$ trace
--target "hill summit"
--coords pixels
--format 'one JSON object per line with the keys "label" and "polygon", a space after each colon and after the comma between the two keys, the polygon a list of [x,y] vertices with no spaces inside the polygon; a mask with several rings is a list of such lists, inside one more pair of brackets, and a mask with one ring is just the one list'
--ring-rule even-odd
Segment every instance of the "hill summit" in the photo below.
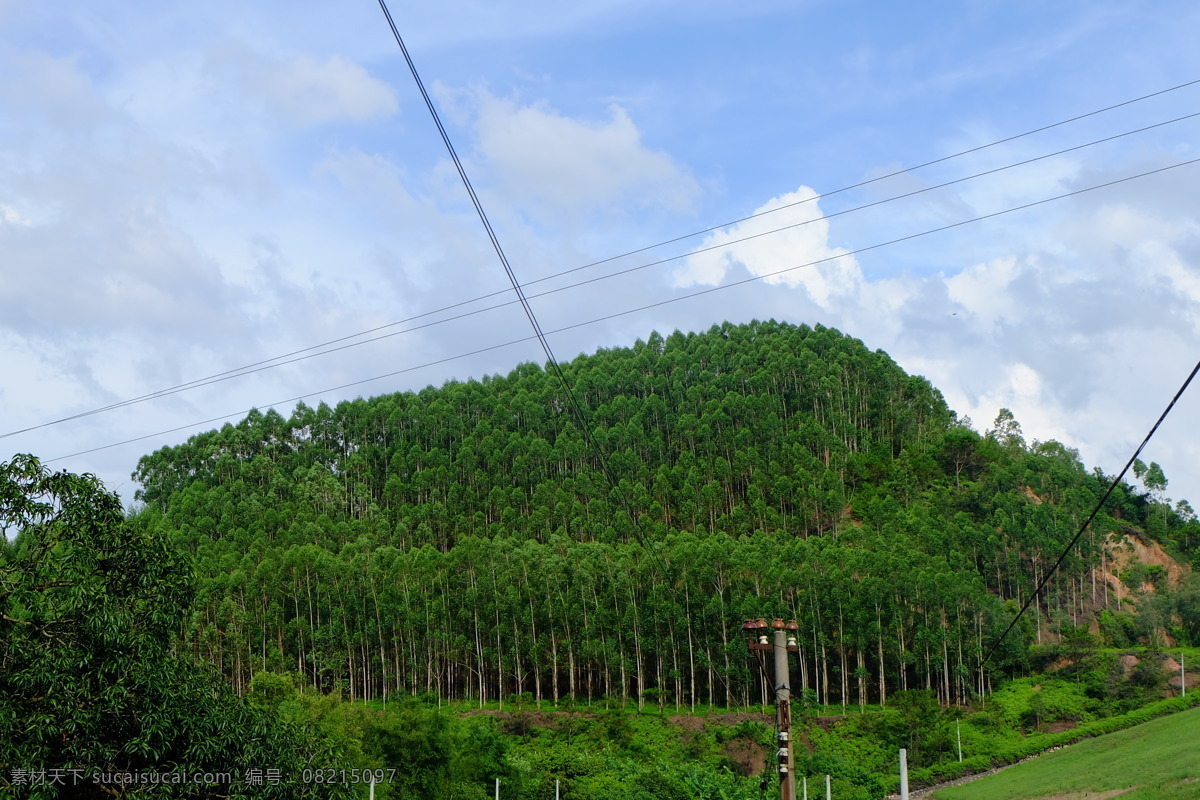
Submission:
{"label": "hill summit", "polygon": [[[188,636],[193,647],[243,689],[254,672],[293,670],[323,688],[342,687],[352,698],[425,691],[452,698],[648,697],[677,705],[747,702],[761,689],[747,662],[739,619],[780,615],[800,621],[800,695],[824,703],[877,702],[899,688],[935,688],[946,704],[989,690],[981,656],[1061,550],[1106,488],[1105,476],[1085,470],[1074,451],[1056,442],[1026,444],[1017,421],[1004,411],[985,435],[960,422],[927,380],[905,374],[887,355],[833,329],[768,322],[715,326],[704,334],[652,334],[632,347],[603,350],[562,365],[597,447],[590,447],[560,383],[536,364],[523,364],[509,374],[315,408],[300,405],[288,419],[270,410],[143,457],[137,471],[145,523],[168,528],[196,557],[203,589]],[[1177,549],[1195,547],[1200,524],[1126,485],[1113,498],[989,670],[1011,670],[1023,663],[1028,643],[1117,612],[1121,597],[1106,592],[1112,533],[1149,531]]]}

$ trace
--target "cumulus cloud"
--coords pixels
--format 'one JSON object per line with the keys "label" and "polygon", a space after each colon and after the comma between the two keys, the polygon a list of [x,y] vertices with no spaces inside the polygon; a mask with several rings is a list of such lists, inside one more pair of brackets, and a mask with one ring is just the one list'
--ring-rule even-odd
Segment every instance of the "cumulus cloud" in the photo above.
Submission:
{"label": "cumulus cloud", "polygon": [[985,325],[991,327],[1003,320],[1012,320],[1018,308],[1018,299],[1011,290],[1012,284],[1019,271],[1017,257],[1009,255],[994,259],[989,262],[970,266],[958,273],[947,277],[945,281],[950,299],[963,309],[963,313],[972,315]]}
{"label": "cumulus cloud", "polygon": [[[1148,213],[1135,196],[1120,199],[1097,197],[1062,209],[1051,225],[1027,219],[1028,241],[1037,241],[1038,249],[1004,255],[923,281],[944,284],[955,310],[940,327],[943,335],[911,337],[897,348],[884,344],[902,363],[926,372],[956,409],[986,426],[1001,406],[1013,409],[1030,440],[1055,438],[1081,449],[1085,460],[1112,472],[1122,465],[1196,359],[1195,338],[1200,318],[1200,238],[1187,213]],[[1195,490],[1194,446],[1187,435],[1172,435],[1164,429],[1152,446],[1158,460]],[[1183,403],[1174,412],[1181,432],[1200,422],[1193,403]]]}
{"label": "cumulus cloud", "polygon": [[47,335],[72,331],[99,331],[131,327],[170,328],[180,335],[198,335],[213,326],[227,324],[224,314],[231,306],[214,265],[200,252],[188,235],[154,213],[124,215],[128,208],[111,215],[99,209],[87,219],[72,214],[65,222],[7,230],[0,225],[0,243],[12,268],[0,283],[0,310],[6,326]]}
{"label": "cumulus cloud", "polygon": [[9,225],[25,227],[29,227],[32,223],[30,219],[13,206],[8,204],[0,203],[0,220]]}
{"label": "cumulus cloud", "polygon": [[[337,210],[336,201],[296,185],[293,173],[282,173],[273,157],[301,128],[326,122],[375,120],[396,111],[392,91],[346,58],[302,55],[272,59],[227,47],[222,60],[202,57],[199,49],[120,68],[99,68],[97,56],[75,58],[13,48],[0,56],[8,79],[0,85],[0,115],[5,146],[0,161],[0,362],[11,367],[3,398],[10,426],[28,425],[212,373],[319,338],[331,338],[383,320],[377,309],[388,304],[388,293],[345,258],[355,233],[337,236],[324,227]],[[87,426],[90,436],[123,439],[121,429],[172,428],[172,418],[196,419],[296,395],[289,382],[306,384],[303,372],[282,370],[244,381],[235,392],[229,384],[140,408]],[[84,449],[65,429],[53,428],[38,445],[18,444],[48,457]],[[268,259],[260,243],[287,239]],[[338,279],[315,273],[332,262],[339,265]],[[356,365],[359,378],[371,368],[348,357],[337,363]],[[312,180],[295,148],[301,180]],[[288,236],[289,226],[305,236]]]}
{"label": "cumulus cloud", "polygon": [[251,49],[239,41],[228,41],[210,49],[207,58],[209,68],[220,82],[236,92],[245,92],[247,100],[258,103],[269,118],[282,118],[298,125],[313,126],[336,122],[363,123],[393,115],[398,111],[398,103],[394,92],[388,84],[373,76],[360,64],[340,55],[319,59],[306,53],[287,58],[273,57]]}
{"label": "cumulus cloud", "polygon": [[277,66],[263,77],[268,105],[304,124],[318,124],[341,120],[360,122],[393,114],[399,109],[394,93],[388,85],[369,75],[363,67],[341,56],[334,56],[320,63],[309,55],[302,55]]}
{"label": "cumulus cloud", "polygon": [[[7,136],[16,134],[27,141],[35,140],[34,130],[40,138],[50,131],[56,136],[69,135],[72,131],[88,130],[107,119],[112,113],[104,99],[97,93],[91,80],[73,57],[58,57],[44,52],[23,50],[9,53],[0,58],[0,65],[5,71],[6,79],[0,82],[0,107],[21,108],[26,115],[23,125],[14,125]],[[30,123],[35,121],[42,123],[35,128]]]}
{"label": "cumulus cloud", "polygon": [[[1200,317],[1200,208],[1152,203],[1164,188],[1130,183],[1120,195],[1085,195],[1033,214],[973,226],[921,241],[922,250],[937,249],[939,269],[887,269],[883,265],[905,254],[892,247],[871,252],[869,273],[833,243],[838,239],[807,188],[772,199],[753,211],[757,214],[780,210],[713,232],[673,275],[677,288],[719,285],[750,274],[762,276],[824,258],[833,260],[766,278],[752,287],[722,293],[709,304],[712,312],[733,320],[769,316],[836,327],[892,355],[909,372],[925,375],[944,393],[950,406],[985,430],[1003,406],[1013,410],[1030,440],[1057,439],[1080,449],[1086,462],[1112,472],[1121,466],[1196,359],[1195,343]],[[1160,435],[1153,457],[1193,495],[1199,478],[1193,465],[1198,446],[1182,433],[1200,422],[1194,403],[1177,407],[1179,435]],[[746,241],[738,240],[808,219],[810,224]],[[927,224],[904,216],[896,226]],[[1084,186],[1112,178],[1094,173]]]}
{"label": "cumulus cloud", "polygon": [[829,246],[829,222],[822,215],[813,189],[801,185],[796,191],[773,198],[755,210],[752,218],[712,233],[675,273],[676,286],[713,285],[723,282],[731,268],[741,267],[752,275],[763,276],[766,283],[804,288],[818,306],[828,308],[834,298],[852,293],[862,286],[863,276],[855,259],[845,249]]}
{"label": "cumulus cloud", "polygon": [[[7,83],[25,88],[0,94],[0,105],[10,120],[7,157],[0,162],[0,181],[8,195],[0,208],[0,248],[6,256],[0,284],[0,327],[48,337],[85,331],[97,334],[117,328],[163,325],[198,334],[229,306],[217,272],[165,208],[176,181],[191,188],[206,181],[206,166],[179,149],[148,138],[107,100],[103,89],[73,62],[36,53],[14,55],[8,64],[16,70]],[[46,120],[52,121],[59,136],[40,135]],[[81,152],[80,143],[94,145],[90,151]],[[199,317],[201,307],[217,311]]]}
{"label": "cumulus cloud", "polygon": [[[466,28],[443,8],[416,11],[430,73],[461,87],[489,76],[502,96],[478,88],[439,91],[446,117],[520,278],[530,279],[746,213],[728,208],[730,197],[756,196],[763,217],[717,230],[676,271],[659,267],[533,300],[544,328],[552,329],[754,275],[759,282],[552,336],[559,357],[631,341],[651,328],[703,330],[716,321],[769,317],[835,326],[933,380],[955,408],[987,427],[1001,405],[1013,409],[1030,439],[1059,436],[1108,469],[1137,441],[1193,362],[1200,323],[1200,196],[1187,176],[1155,178],[852,257],[845,248],[858,248],[1128,174],[1102,153],[1030,165],[870,211],[827,218],[857,194],[816,202],[811,188],[770,185],[792,163],[815,185],[841,185],[864,165],[925,154],[929,130],[995,116],[1001,96],[973,92],[993,106],[952,112],[880,116],[877,92],[852,93],[871,118],[813,113],[813,83],[757,81],[778,58],[731,71],[721,58],[678,69],[668,48],[614,65],[600,55],[629,40],[595,35],[608,24],[660,31],[645,7],[607,0],[546,15],[541,0],[517,15],[469,13]],[[398,59],[371,9],[298,15],[281,41],[272,6],[191,4],[152,14],[107,6],[62,16],[32,4],[0,0],[7,47],[0,47],[0,240],[0,361],[11,368],[0,395],[13,426],[96,406],[506,287],[506,281],[423,117],[410,140],[396,141],[397,96],[368,65]],[[46,432],[58,437],[23,446],[52,456],[104,443],[475,349],[480,343],[529,335],[519,309],[512,307],[210,389]],[[330,394],[326,400],[506,369],[519,360],[542,357],[533,345]],[[1031,141],[1028,151],[995,150],[871,187],[868,200],[1042,153]],[[1187,425],[1163,440],[1175,455],[1154,454],[1178,488],[1200,454]],[[1066,95],[1043,98],[1044,122],[1061,112],[1063,96],[1090,103],[1073,84]],[[128,447],[106,472],[123,480],[139,447]],[[566,53],[562,31],[588,31]],[[990,134],[941,151],[954,152],[1001,136]],[[940,118],[915,135],[908,122]],[[803,222],[776,235],[737,240]],[[912,88],[913,69],[897,79]]]}
{"label": "cumulus cloud", "polygon": [[617,105],[610,106],[607,121],[582,120],[562,115],[545,103],[525,105],[480,91],[475,94],[478,147],[487,168],[495,173],[507,195],[538,205],[540,213],[587,213],[621,203],[640,208],[661,205],[672,211],[688,211],[700,187],[687,169],[663,152],[647,147],[628,111]]}

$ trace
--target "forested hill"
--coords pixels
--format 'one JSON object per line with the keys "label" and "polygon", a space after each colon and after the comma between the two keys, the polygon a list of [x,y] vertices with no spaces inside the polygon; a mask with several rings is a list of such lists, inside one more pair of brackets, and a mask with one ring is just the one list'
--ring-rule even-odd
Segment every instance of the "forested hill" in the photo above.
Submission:
{"label": "forested hill", "polygon": [[[160,510],[179,506],[189,496],[222,487],[235,503],[260,502],[264,513],[255,515],[254,537],[274,538],[273,510],[292,524],[315,513],[335,520],[360,520],[385,543],[404,548],[431,543],[444,551],[465,535],[510,536],[543,540],[557,532],[577,541],[630,539],[622,494],[650,533],[701,529],[735,534],[782,529],[803,536],[832,532],[843,523],[843,507],[864,482],[874,482],[903,451],[915,455],[938,447],[953,417],[939,394],[923,379],[907,376],[888,358],[833,330],[761,323],[717,328],[704,335],[649,336],[649,342],[581,357],[563,367],[621,490],[609,483],[597,453],[589,449],[557,379],[534,364],[524,364],[509,375],[315,408],[300,407],[289,421],[274,413],[258,414],[142,459],[135,477],[143,488],[139,497]],[[229,521],[214,518],[206,535],[228,535]]]}
{"label": "forested hill", "polygon": [[[563,367],[617,485],[612,485],[554,376],[529,363],[507,375],[328,406],[299,407],[291,418],[261,413],[142,458],[137,473],[144,524],[168,528],[196,558],[202,588],[188,637],[197,654],[218,664],[241,689],[256,670],[297,671],[322,688],[340,687],[353,698],[422,691],[482,701],[526,692],[540,698],[651,696],[672,704],[745,702],[760,690],[748,667],[737,621],[746,616],[795,616],[801,623],[798,684],[825,702],[877,701],[898,688],[933,687],[946,703],[988,688],[979,657],[1013,612],[1003,601],[1024,599],[1102,493],[1106,482],[1058,442],[1026,445],[1015,420],[1004,414],[985,436],[960,423],[928,381],[905,374],[887,355],[829,328],[759,322],[715,327],[704,334],[651,335],[646,342],[581,357]],[[1039,609],[988,668],[1006,670],[1022,660],[1028,641],[1118,605],[1107,589],[1112,531],[1146,530],[1177,548],[1191,549],[1200,526],[1146,494],[1122,487],[1039,603]]]}

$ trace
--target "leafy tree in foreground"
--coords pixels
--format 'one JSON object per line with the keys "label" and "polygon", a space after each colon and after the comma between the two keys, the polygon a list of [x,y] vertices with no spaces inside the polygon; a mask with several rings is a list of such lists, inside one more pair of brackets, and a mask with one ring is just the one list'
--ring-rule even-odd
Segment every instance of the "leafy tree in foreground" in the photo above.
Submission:
{"label": "leafy tree in foreground", "polygon": [[[190,607],[194,589],[189,565],[162,537],[123,519],[120,501],[93,476],[48,472],[33,456],[19,456],[0,466],[0,643],[0,794],[37,798],[68,797],[349,797],[340,786],[304,786],[301,770],[325,764],[333,753],[236,697],[214,673],[172,653],[173,639]],[[228,773],[229,777],[195,778],[193,773]]]}

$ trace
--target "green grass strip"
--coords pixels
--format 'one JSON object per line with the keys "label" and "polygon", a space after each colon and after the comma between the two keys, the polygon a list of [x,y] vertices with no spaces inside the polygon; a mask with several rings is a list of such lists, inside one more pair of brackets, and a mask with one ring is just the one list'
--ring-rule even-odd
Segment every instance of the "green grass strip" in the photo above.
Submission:
{"label": "green grass strip", "polygon": [[1118,790],[1128,790],[1119,795],[1123,800],[1167,800],[1200,798],[1200,708],[1155,719],[1115,733],[1085,740],[970,784],[940,790],[933,796],[939,800],[1031,800],[1035,798],[1077,797]]}

